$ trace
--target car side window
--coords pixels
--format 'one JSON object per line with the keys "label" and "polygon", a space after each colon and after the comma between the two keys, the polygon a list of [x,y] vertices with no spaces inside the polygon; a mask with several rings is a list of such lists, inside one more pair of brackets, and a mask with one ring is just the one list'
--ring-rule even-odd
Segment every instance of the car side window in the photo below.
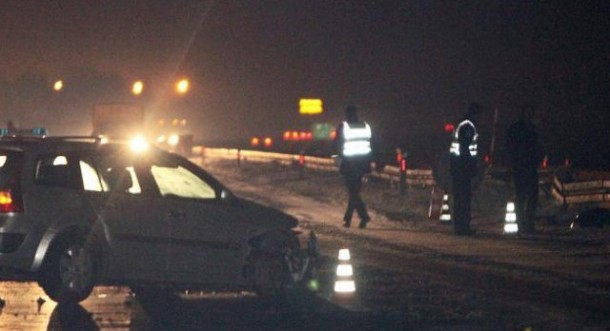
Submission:
{"label": "car side window", "polygon": [[106,174],[112,186],[113,190],[126,193],[135,194],[141,194],[142,192],[139,179],[133,166],[122,166],[116,165],[106,169]]}
{"label": "car side window", "polygon": [[179,165],[152,165],[151,172],[162,196],[165,197],[176,197],[196,199],[216,199],[216,193],[213,187],[201,178],[189,170]]}
{"label": "car side window", "polygon": [[142,192],[141,182],[136,171],[133,163],[114,155],[110,154],[108,155],[104,155],[97,158],[97,164],[98,170],[101,175],[101,181],[112,191],[133,194],[141,194]]}
{"label": "car side window", "polygon": [[69,166],[67,157],[63,155],[52,155],[41,158],[37,162],[36,167],[35,180],[36,184],[53,187],[72,188],[79,188],[73,180],[71,180],[72,176]]}
{"label": "car side window", "polygon": [[79,160],[79,164],[81,176],[83,183],[83,187],[85,191],[106,192],[109,190],[107,182],[103,180],[95,169],[91,160],[83,159]]}

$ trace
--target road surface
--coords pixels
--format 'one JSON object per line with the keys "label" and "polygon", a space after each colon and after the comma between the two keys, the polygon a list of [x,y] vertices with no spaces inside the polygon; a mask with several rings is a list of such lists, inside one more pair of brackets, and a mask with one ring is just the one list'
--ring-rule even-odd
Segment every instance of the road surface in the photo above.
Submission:
{"label": "road surface", "polygon": [[[82,329],[123,330],[189,329],[276,330],[405,330],[413,329],[556,330],[604,330],[610,327],[610,292],[608,231],[570,233],[561,224],[540,226],[540,234],[519,237],[502,235],[502,224],[492,217],[479,212],[474,222],[477,233],[470,237],[453,237],[450,226],[426,219],[414,204],[424,204],[430,188],[410,188],[405,197],[379,184],[367,183],[364,196],[371,201],[381,194],[384,208],[378,202],[370,209],[373,220],[366,229],[340,227],[345,200],[339,177],[312,173],[302,174],[295,170],[243,165],[239,170],[234,165],[213,163],[205,166],[237,194],[278,208],[297,217],[305,234],[312,229],[319,237],[323,254],[320,276],[321,287],[315,296],[294,299],[288,303],[263,300],[250,293],[184,293],[165,295],[144,292],[135,294],[125,287],[96,287],[92,296],[77,307],[59,307],[46,297],[35,283],[0,282],[0,295],[5,305],[0,311],[0,330],[67,330]],[[350,248],[357,291],[354,296],[342,297],[332,293],[338,249]],[[414,213],[393,212],[389,205],[402,200]]]}

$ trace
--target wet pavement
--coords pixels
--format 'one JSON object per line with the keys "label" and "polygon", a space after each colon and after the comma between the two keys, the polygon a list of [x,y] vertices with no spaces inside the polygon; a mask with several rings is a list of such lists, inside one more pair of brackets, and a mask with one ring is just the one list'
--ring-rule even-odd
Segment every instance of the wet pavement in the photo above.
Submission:
{"label": "wet pavement", "polygon": [[261,298],[251,293],[213,293],[203,292],[171,294],[152,291],[139,291],[134,293],[125,287],[100,286],[95,288],[91,296],[79,305],[60,306],[45,296],[36,283],[14,282],[0,282],[0,296],[4,303],[0,313],[0,330],[265,330],[306,330],[313,329],[352,330],[375,329],[382,326],[386,326],[392,329],[401,329],[406,326],[401,316],[394,314],[382,314],[373,312],[355,304],[354,299],[349,296],[341,297],[334,295],[327,296],[317,295],[297,296],[282,302]]}
{"label": "wet pavement", "polygon": [[60,306],[46,296],[43,291],[36,283],[14,282],[0,282],[0,297],[4,301],[4,306],[0,311],[0,330],[93,330],[97,329],[112,330],[141,329],[152,329],[152,323],[129,289],[121,287],[96,287],[90,297],[79,305],[73,306]]}

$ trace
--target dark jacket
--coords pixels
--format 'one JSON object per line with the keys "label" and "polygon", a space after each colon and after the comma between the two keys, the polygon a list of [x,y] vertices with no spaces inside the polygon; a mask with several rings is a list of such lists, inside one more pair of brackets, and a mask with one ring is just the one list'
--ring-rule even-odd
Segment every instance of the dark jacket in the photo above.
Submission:
{"label": "dark jacket", "polygon": [[534,125],[522,119],[520,119],[509,127],[506,138],[506,150],[510,156],[513,167],[517,170],[522,169],[537,169],[542,159],[540,148],[538,141],[538,135]]}

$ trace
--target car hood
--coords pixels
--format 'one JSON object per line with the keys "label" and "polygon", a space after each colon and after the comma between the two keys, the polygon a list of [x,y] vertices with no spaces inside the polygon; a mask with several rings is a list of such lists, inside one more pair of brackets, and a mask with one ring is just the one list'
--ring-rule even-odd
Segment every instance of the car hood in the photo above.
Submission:
{"label": "car hood", "polygon": [[239,202],[250,221],[255,223],[256,225],[266,229],[290,229],[296,227],[298,224],[298,220],[294,217],[274,208],[265,206],[255,202],[243,199],[239,199]]}

